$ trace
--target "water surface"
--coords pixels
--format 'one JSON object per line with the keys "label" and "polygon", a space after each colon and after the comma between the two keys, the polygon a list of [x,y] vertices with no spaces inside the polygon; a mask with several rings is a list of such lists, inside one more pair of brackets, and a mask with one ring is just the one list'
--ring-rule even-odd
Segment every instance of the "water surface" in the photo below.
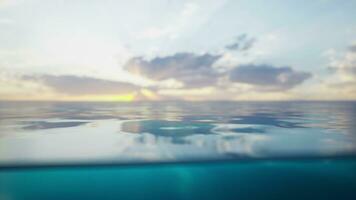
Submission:
{"label": "water surface", "polygon": [[125,103],[97,103],[15,102],[0,102],[0,166],[11,166],[81,164],[109,164],[116,163],[120,164],[214,160],[228,160],[310,157],[334,157],[355,155],[356,149],[356,102],[147,102]]}

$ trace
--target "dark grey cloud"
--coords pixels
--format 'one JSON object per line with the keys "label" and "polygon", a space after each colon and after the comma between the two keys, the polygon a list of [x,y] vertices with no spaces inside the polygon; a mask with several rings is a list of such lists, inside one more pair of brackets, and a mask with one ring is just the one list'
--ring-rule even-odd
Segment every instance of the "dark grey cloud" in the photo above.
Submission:
{"label": "dark grey cloud", "polygon": [[356,44],[353,44],[355,45],[351,45],[349,48],[349,51],[354,52],[356,53]]}
{"label": "dark grey cloud", "polygon": [[160,81],[168,79],[174,79],[183,83],[184,83],[185,87],[202,87],[212,85],[216,83],[219,77],[219,73],[213,68],[213,64],[222,56],[218,55],[207,54],[199,55],[191,53],[178,53],[171,56],[153,58],[152,60],[147,60],[141,57],[135,57],[128,61],[124,68],[131,73],[135,74],[140,75],[149,79],[153,80]]}
{"label": "dark grey cloud", "polygon": [[303,72],[296,71],[289,67],[277,67],[269,65],[255,65],[251,64],[249,65],[244,65],[234,68],[229,74],[229,80],[233,82],[245,83],[252,85],[257,86],[262,89],[271,90],[285,90],[290,89],[300,84],[311,77],[311,73]]}
{"label": "dark grey cloud", "polygon": [[243,34],[238,36],[237,35],[236,41],[233,43],[226,46],[225,47],[226,49],[231,50],[239,51],[243,52],[247,51],[252,48],[256,41],[256,39],[254,38],[249,38],[247,34]]}
{"label": "dark grey cloud", "polygon": [[114,94],[121,94],[130,92],[134,91],[138,89],[138,87],[134,85],[129,83],[113,81],[82,76],[66,75],[57,76],[49,75],[42,75],[32,76],[28,75],[21,77],[25,80],[29,80],[38,81],[51,88],[58,92],[71,95],[101,95],[105,94],[109,95]]}
{"label": "dark grey cloud", "polygon": [[290,67],[277,67],[270,65],[246,65],[238,66],[228,71],[220,72],[213,67],[214,64],[222,55],[216,55],[206,54],[200,55],[189,53],[178,53],[174,55],[163,57],[157,57],[150,60],[146,60],[141,57],[134,57],[123,67],[128,71],[134,74],[142,76],[152,80],[161,81],[169,79],[174,79],[183,83],[185,88],[198,88],[208,86],[217,86],[218,81],[219,79],[224,80],[225,76],[231,82],[235,82],[244,83],[256,86],[258,89],[262,89],[267,91],[282,90],[288,90],[300,84],[311,77],[311,73],[295,71]]}

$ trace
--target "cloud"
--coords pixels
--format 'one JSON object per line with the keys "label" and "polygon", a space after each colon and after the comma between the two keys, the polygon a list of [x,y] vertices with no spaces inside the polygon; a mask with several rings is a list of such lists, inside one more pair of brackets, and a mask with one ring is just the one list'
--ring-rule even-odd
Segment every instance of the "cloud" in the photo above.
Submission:
{"label": "cloud", "polygon": [[251,64],[249,65],[245,65],[239,66],[231,70],[229,74],[229,80],[233,82],[244,83],[252,85],[264,90],[287,90],[292,88],[302,83],[306,80],[311,77],[311,74],[306,72],[299,72],[294,70],[290,67],[277,67],[270,65],[255,65]]}
{"label": "cloud", "polygon": [[0,0],[0,9],[2,8],[13,7],[11,6],[16,6],[24,2],[24,0]]}
{"label": "cloud", "polygon": [[0,18],[0,25],[9,25],[14,23],[14,21],[10,19],[6,18]]}
{"label": "cloud", "polygon": [[349,49],[350,52],[355,52],[356,54],[356,44],[354,44],[350,46]]}
{"label": "cloud", "polygon": [[249,38],[247,34],[243,34],[236,37],[237,40],[233,43],[226,46],[225,48],[229,50],[239,51],[243,52],[247,51],[252,48],[256,41],[256,39],[254,38]]}
{"label": "cloud", "polygon": [[37,76],[27,75],[22,77],[22,79],[27,80],[38,81],[60,93],[77,96],[80,95],[111,95],[124,94],[135,91],[139,88],[134,85],[129,83],[100,79],[82,76],[66,75],[57,76],[49,75],[39,75]]}
{"label": "cloud", "polygon": [[138,39],[160,39],[164,38],[175,39],[186,29],[189,29],[189,26],[192,21],[193,16],[198,14],[197,11],[199,11],[199,5],[195,3],[191,2],[189,2],[184,4],[182,10],[178,13],[175,15],[174,19],[170,20],[169,24],[155,26],[151,26],[146,28],[141,32],[138,33],[137,36]]}
{"label": "cloud", "polygon": [[328,54],[330,61],[328,68],[332,72],[329,77],[327,77],[324,81],[329,89],[335,90],[339,94],[344,93],[344,96],[351,97],[355,100],[356,82],[356,45],[355,43],[349,47],[346,52],[342,53],[341,54],[334,50],[329,50]]}
{"label": "cloud", "polygon": [[201,55],[190,53],[179,53],[169,56],[161,57],[157,57],[150,60],[146,60],[141,57],[135,57],[128,61],[124,68],[131,73],[142,76],[151,80],[160,81],[175,80],[182,83],[184,87],[192,87],[190,88],[202,87],[215,84],[219,77],[219,73],[213,68],[213,64],[222,56],[220,55],[213,55],[208,53]]}
{"label": "cloud", "polygon": [[339,59],[331,58],[330,69],[331,69],[338,72],[340,74],[338,75],[344,76],[345,80],[352,80],[356,79],[356,44],[354,44],[350,46],[345,54],[340,58]]}
{"label": "cloud", "polygon": [[261,91],[282,91],[290,89],[302,83],[306,80],[311,77],[311,73],[295,71],[290,67],[277,67],[270,65],[239,65],[224,71],[218,70],[214,65],[221,57],[221,55],[213,55],[208,53],[200,55],[189,53],[178,53],[170,56],[158,57],[148,60],[141,57],[132,58],[124,67],[124,69],[133,74],[138,75],[157,82],[158,88],[164,89],[165,88],[179,90],[185,89],[204,88],[214,87],[215,88],[230,88],[233,83],[242,83],[247,84]]}

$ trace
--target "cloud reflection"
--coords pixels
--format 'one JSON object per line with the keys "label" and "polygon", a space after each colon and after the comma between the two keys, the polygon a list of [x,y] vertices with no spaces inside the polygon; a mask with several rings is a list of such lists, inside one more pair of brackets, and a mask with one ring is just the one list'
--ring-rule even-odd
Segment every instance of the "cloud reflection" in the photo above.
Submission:
{"label": "cloud reflection", "polygon": [[[3,112],[0,106],[0,112],[9,114],[7,118],[0,121],[0,164],[30,163],[34,164],[49,163],[115,162],[122,163],[145,162],[156,162],[219,159],[260,158],[307,156],[342,155],[356,152],[356,136],[347,129],[353,127],[351,119],[346,120],[347,117],[355,117],[349,113],[349,104],[344,104],[330,108],[330,104],[319,104],[313,103],[315,109],[319,109],[317,113],[325,113],[321,115],[311,115],[307,104],[299,103],[286,106],[279,103],[277,108],[274,103],[264,104],[253,104],[233,103],[219,104],[220,115],[215,111],[216,105],[212,103],[197,104],[193,110],[187,103],[170,103],[164,104],[150,103],[120,106],[116,107],[105,104],[56,104],[32,111],[24,109],[22,113],[11,111],[11,103]],[[154,108],[158,106],[165,111],[162,115]],[[330,118],[331,111],[338,118]],[[90,116],[85,120],[78,120],[83,116]],[[327,126],[328,121],[333,126]],[[37,110],[44,112],[34,112]],[[265,112],[255,112],[257,110]]]}

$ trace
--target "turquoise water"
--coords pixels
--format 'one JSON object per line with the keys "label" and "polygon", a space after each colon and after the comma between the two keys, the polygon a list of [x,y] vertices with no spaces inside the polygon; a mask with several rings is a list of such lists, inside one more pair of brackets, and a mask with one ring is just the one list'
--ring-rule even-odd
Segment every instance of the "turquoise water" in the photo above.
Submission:
{"label": "turquoise water", "polygon": [[35,199],[356,199],[356,102],[162,102],[106,103],[5,102],[0,102],[0,200]]}
{"label": "turquoise water", "polygon": [[23,199],[36,200],[97,199],[107,200],[116,199],[237,199],[317,199],[341,199],[350,200],[356,197],[356,159],[347,160],[343,159],[335,160],[305,160],[283,161],[243,162],[230,162],[185,164],[153,165],[117,167],[88,167],[36,169],[0,171],[0,200],[6,200]]}

